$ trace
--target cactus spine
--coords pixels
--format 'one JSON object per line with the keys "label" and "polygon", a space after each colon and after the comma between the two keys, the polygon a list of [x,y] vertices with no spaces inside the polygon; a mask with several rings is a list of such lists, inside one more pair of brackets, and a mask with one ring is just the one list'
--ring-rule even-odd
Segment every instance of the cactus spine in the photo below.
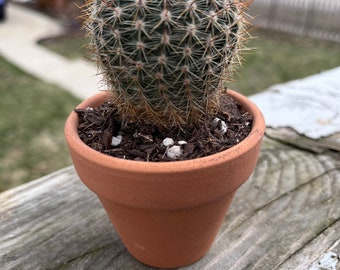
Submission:
{"label": "cactus spine", "polygon": [[231,72],[239,61],[239,54],[246,31],[245,26],[246,22],[243,10],[245,6],[241,0],[91,0],[87,7],[87,20],[85,24],[90,38],[90,44],[99,67],[111,89],[115,103],[123,119],[143,119],[151,122],[161,127],[183,127],[187,125],[198,124],[217,109],[219,93],[223,90],[226,81],[229,81]]}

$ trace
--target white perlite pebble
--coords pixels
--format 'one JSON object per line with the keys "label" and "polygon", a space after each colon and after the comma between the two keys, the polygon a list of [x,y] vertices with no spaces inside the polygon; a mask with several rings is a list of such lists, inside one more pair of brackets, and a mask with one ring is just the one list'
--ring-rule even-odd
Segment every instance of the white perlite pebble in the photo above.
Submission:
{"label": "white perlite pebble", "polygon": [[122,139],[122,136],[120,135],[116,135],[118,136],[113,136],[112,138],[111,145],[113,146],[117,146],[121,143]]}
{"label": "white perlite pebble", "polygon": [[220,122],[221,125],[221,129],[220,129],[223,135],[224,134],[226,133],[228,128],[226,123],[222,120],[221,119],[216,117],[215,119],[214,117],[213,124],[217,126]]}
{"label": "white perlite pebble", "polygon": [[183,140],[179,140],[181,141],[178,141],[178,145],[183,145],[187,144],[187,142]]}
{"label": "white perlite pebble", "polygon": [[168,138],[168,137],[164,139],[163,142],[162,142],[165,147],[172,146],[174,144],[174,140],[172,138]]}
{"label": "white perlite pebble", "polygon": [[181,156],[182,152],[182,150],[180,146],[176,145],[169,147],[166,152],[168,158],[173,159],[173,160],[179,158]]}

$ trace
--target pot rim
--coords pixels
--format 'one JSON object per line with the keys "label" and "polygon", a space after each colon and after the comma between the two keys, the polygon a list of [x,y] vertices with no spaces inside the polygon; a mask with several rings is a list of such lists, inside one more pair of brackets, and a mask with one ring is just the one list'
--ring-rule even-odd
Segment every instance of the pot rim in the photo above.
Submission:
{"label": "pot rim", "polygon": [[[101,153],[87,146],[80,138],[78,134],[78,117],[76,112],[72,111],[66,121],[64,130],[67,143],[73,147],[78,149],[77,153],[89,165],[94,162],[94,166],[100,166],[114,169],[120,171],[132,171],[136,173],[158,174],[169,173],[169,171],[180,172],[186,172],[194,170],[198,170],[209,167],[213,164],[217,166],[229,160],[233,160],[255,146],[264,136],[265,124],[263,115],[259,108],[250,100],[246,97],[232,90],[227,89],[227,94],[233,98],[247,111],[253,115],[253,126],[250,133],[246,138],[236,145],[226,150],[204,157],[189,160],[164,162],[155,162],[137,161],[118,158]],[[77,108],[95,107],[102,103],[108,96],[108,91],[102,91],[80,103]]]}

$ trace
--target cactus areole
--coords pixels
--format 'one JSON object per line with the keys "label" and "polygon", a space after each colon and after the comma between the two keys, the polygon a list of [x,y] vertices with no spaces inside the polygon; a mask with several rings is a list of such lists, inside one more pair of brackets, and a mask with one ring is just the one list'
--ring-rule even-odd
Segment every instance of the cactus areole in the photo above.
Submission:
{"label": "cactus areole", "polygon": [[186,127],[199,124],[218,110],[219,95],[225,87],[225,83],[230,80],[231,73],[235,66],[240,60],[240,52],[246,31],[245,27],[246,23],[244,11],[245,4],[237,0],[93,0],[86,6],[87,20],[85,24],[90,38],[90,44],[95,56],[99,68],[111,90],[113,100],[124,122],[141,120],[150,122],[162,128],[178,127],[182,129]]}

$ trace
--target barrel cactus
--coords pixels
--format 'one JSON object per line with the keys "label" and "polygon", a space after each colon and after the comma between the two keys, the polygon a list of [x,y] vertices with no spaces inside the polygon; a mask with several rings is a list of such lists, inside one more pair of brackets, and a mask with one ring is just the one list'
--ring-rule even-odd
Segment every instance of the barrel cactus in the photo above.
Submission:
{"label": "barrel cactus", "polygon": [[225,83],[230,80],[232,72],[239,62],[244,39],[247,33],[244,9],[246,5],[242,0],[91,0],[87,5],[86,11],[87,19],[85,24],[90,40],[90,46],[95,55],[95,59],[112,93],[113,100],[123,120],[148,121],[162,128],[185,127],[199,124],[218,109],[219,96],[225,87]]}

